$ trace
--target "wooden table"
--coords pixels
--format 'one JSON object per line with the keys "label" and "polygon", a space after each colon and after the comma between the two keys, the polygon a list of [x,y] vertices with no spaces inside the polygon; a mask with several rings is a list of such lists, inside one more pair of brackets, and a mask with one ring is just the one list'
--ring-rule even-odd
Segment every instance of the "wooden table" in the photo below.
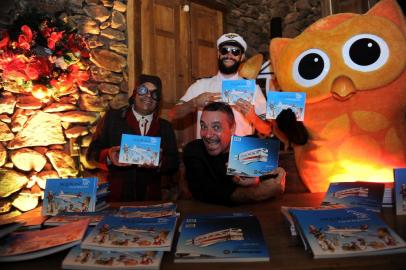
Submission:
{"label": "wooden table", "polygon": [[[280,206],[284,205],[291,206],[315,206],[319,205],[325,193],[304,193],[302,194],[286,194],[282,197],[258,204],[246,205],[232,208],[202,203],[194,200],[182,200],[177,202],[178,208],[181,214],[190,213],[206,213],[247,211],[257,216],[261,224],[264,236],[267,243],[271,258],[269,262],[245,263],[174,263],[174,252],[166,253],[161,266],[162,270],[180,269],[181,270],[219,269],[223,270],[232,269],[295,269],[299,270],[308,269],[379,269],[383,270],[396,269],[406,269],[406,254],[391,255],[383,256],[371,256],[350,258],[328,259],[313,259],[311,255],[306,252],[298,239],[290,236],[289,229],[280,212]],[[45,257],[23,262],[0,264],[2,269],[39,269],[43,270],[52,269],[60,269],[63,258],[67,255],[67,251],[65,251]],[[392,208],[387,208],[382,210],[382,215],[385,221],[404,239],[406,239],[406,216],[395,216]],[[177,241],[177,236],[176,234],[173,249],[174,251]]]}

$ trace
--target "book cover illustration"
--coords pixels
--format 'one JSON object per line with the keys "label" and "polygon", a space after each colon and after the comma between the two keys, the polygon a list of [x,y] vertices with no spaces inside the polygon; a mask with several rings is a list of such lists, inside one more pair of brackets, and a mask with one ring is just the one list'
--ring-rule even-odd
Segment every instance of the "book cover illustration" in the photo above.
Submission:
{"label": "book cover illustration", "polygon": [[151,205],[137,206],[121,206],[119,212],[115,215],[117,216],[131,218],[137,217],[138,218],[155,218],[162,217],[175,216],[177,215],[176,210],[176,204],[175,204],[171,202],[167,202],[169,203]]}
{"label": "book cover illustration", "polygon": [[44,197],[42,211],[42,215],[55,215],[66,212],[90,212],[95,211],[97,184],[98,178],[69,178],[67,179],[47,179],[44,193]]}
{"label": "book cover illustration", "polygon": [[305,108],[306,94],[302,92],[287,92],[271,91],[267,91],[267,102],[266,119],[276,119],[282,110],[290,108],[295,115],[298,121],[303,121],[304,119]]}
{"label": "book cover illustration", "polygon": [[254,103],[256,86],[255,80],[249,80],[242,79],[238,80],[222,80],[222,100],[230,105],[234,105],[240,98],[245,100],[252,104]]}
{"label": "book cover illustration", "polygon": [[92,212],[70,213],[62,213],[55,216],[51,217],[45,221],[44,225],[49,226],[57,226],[69,223],[76,221],[85,219],[89,219],[89,225],[92,226],[96,226],[105,216],[114,214],[118,211],[112,209],[110,210],[100,211],[96,212]]}
{"label": "book cover illustration", "polygon": [[394,186],[395,200],[396,214],[399,215],[406,215],[406,168],[398,168],[394,169]]}
{"label": "book cover illustration", "polygon": [[81,247],[84,248],[101,250],[122,251],[155,250],[169,251],[172,243],[177,217],[153,218],[148,219],[140,218],[128,218],[113,216],[106,216],[92,231],[83,241]]}
{"label": "book cover illustration", "polygon": [[160,150],[160,146],[161,138],[159,137],[141,136],[137,135],[123,134],[121,141],[119,157],[119,162],[124,163],[135,164],[144,165],[142,164],[158,166],[159,162]]}
{"label": "book cover illustration", "polygon": [[378,214],[370,210],[359,207],[328,210],[290,210],[300,231],[309,245],[315,258],[323,258],[352,256],[375,255],[405,251],[406,243],[388,226],[379,218]]}
{"label": "book cover illustration", "polygon": [[264,240],[259,222],[254,216],[243,215],[241,216],[221,216],[217,217],[191,216],[186,217],[181,226],[180,230],[180,234],[175,255],[175,262],[208,262],[245,261],[269,261],[269,256],[268,251]]}
{"label": "book cover illustration", "polygon": [[232,136],[228,161],[227,174],[232,175],[237,175],[251,177],[261,176],[267,174],[278,166],[279,141],[275,140],[254,138],[255,137],[248,137]]}
{"label": "book cover illustration", "polygon": [[376,211],[380,211],[382,204],[385,185],[384,183],[360,182],[338,182],[334,183],[330,183],[329,187],[321,205],[343,204],[349,207],[364,207]]}
{"label": "book cover illustration", "polygon": [[78,244],[81,240],[86,231],[89,221],[88,219],[79,221],[57,227],[41,230],[18,232],[13,233],[1,240],[0,245],[0,261],[16,261],[34,258],[51,254]]}
{"label": "book cover illustration", "polygon": [[82,249],[78,246],[73,248],[65,258],[62,264],[62,269],[152,269],[159,269],[163,255],[163,251],[150,251],[128,252],[113,252],[86,249]]}

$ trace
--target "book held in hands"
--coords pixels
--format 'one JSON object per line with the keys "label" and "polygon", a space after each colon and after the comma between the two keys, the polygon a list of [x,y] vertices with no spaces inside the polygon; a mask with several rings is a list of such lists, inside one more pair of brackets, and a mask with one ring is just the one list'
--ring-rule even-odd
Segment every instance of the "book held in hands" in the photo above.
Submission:
{"label": "book held in hands", "polygon": [[88,178],[79,178],[57,179],[47,179],[44,193],[44,197],[42,211],[42,215],[56,215],[60,213],[71,212],[90,212],[95,211],[97,184],[98,179],[90,177]]}
{"label": "book held in hands", "polygon": [[240,98],[252,104],[254,103],[256,86],[255,80],[249,80],[242,79],[238,80],[222,80],[222,101],[227,103],[230,105],[234,105]]}
{"label": "book held in hands", "polygon": [[267,96],[267,102],[266,119],[276,119],[282,110],[287,109],[291,109],[295,115],[297,121],[302,121],[304,120],[306,93],[302,92],[286,92],[272,91],[268,91]]}
{"label": "book held in hands", "polygon": [[228,163],[227,172],[228,175],[236,175],[250,177],[255,177],[268,174],[278,166],[278,161],[279,141],[270,139],[262,139],[251,137],[232,136],[231,140]]}
{"label": "book held in hands", "polygon": [[123,134],[121,140],[119,158],[119,162],[122,163],[144,165],[159,166],[160,147],[161,137],[141,136],[137,135]]}

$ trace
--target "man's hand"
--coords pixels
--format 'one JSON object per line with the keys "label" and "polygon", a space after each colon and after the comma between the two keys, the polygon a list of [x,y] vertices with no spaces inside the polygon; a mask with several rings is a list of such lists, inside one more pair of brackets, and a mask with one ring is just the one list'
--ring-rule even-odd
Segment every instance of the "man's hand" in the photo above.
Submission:
{"label": "man's hand", "polygon": [[195,108],[202,108],[209,103],[216,101],[217,101],[221,98],[221,94],[217,93],[212,93],[206,92],[204,93],[203,93],[193,99],[193,103]]}
{"label": "man's hand", "polygon": [[120,163],[119,160],[119,156],[120,146],[116,146],[109,148],[108,153],[108,157],[112,163],[113,165],[123,167],[131,166],[131,164],[124,163]]}
{"label": "man's hand", "polygon": [[243,114],[246,119],[251,123],[253,123],[257,117],[254,107],[251,103],[241,98],[236,101],[234,108],[242,114]]}

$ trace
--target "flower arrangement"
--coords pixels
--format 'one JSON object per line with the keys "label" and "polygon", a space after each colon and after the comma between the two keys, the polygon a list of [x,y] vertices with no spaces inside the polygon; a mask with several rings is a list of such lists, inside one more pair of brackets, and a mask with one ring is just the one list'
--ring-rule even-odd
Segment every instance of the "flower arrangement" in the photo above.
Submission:
{"label": "flower arrangement", "polygon": [[31,21],[23,20],[18,19],[16,24],[9,30],[4,30],[0,32],[0,73],[1,85],[5,90],[16,93],[25,94],[31,94],[36,98],[42,101],[57,100],[62,96],[70,94],[76,91],[77,87],[81,85],[90,78],[86,59],[89,58],[89,50],[87,45],[83,38],[73,31],[63,27],[50,18],[42,17],[36,14]]}

